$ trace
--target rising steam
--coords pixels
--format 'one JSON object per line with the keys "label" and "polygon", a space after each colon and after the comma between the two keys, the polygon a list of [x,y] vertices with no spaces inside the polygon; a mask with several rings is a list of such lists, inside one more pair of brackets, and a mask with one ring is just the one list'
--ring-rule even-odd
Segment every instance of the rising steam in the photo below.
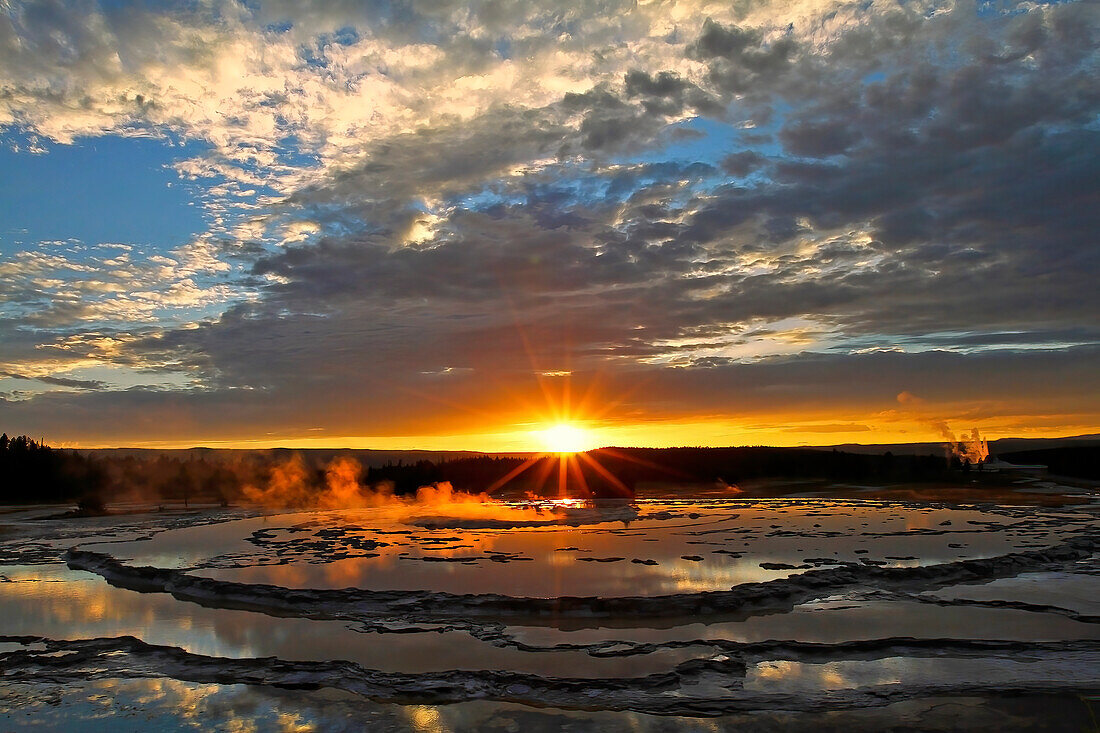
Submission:
{"label": "rising steam", "polygon": [[905,407],[914,411],[918,420],[933,427],[945,440],[944,446],[948,459],[957,459],[961,462],[973,464],[979,464],[985,462],[989,456],[988,444],[986,440],[982,439],[977,428],[973,428],[971,436],[967,436],[965,432],[957,437],[944,420],[936,419],[930,419],[925,415],[920,415],[920,408],[926,404],[926,400],[908,391],[902,391],[896,395],[897,402]]}
{"label": "rising steam", "polygon": [[539,505],[517,506],[495,501],[486,493],[469,493],[455,490],[450,482],[444,481],[420,487],[414,494],[402,496],[395,495],[392,484],[385,481],[371,487],[360,481],[363,474],[361,463],[349,456],[337,456],[323,468],[323,483],[318,486],[301,455],[295,454],[273,467],[266,482],[244,485],[242,492],[245,501],[273,509],[327,510],[381,508],[415,516],[427,510],[465,519],[491,519],[495,521],[546,521],[549,516],[556,516],[564,510],[560,507]]}
{"label": "rising steam", "polygon": [[980,436],[979,430],[975,427],[969,437],[964,432],[957,438],[944,421],[936,421],[935,424],[946,441],[945,448],[948,452],[949,457],[957,458],[961,462],[973,464],[983,463],[989,457],[988,442]]}
{"label": "rising steam", "polygon": [[287,509],[354,509],[406,504],[470,503],[490,500],[486,494],[473,495],[455,491],[448,481],[421,487],[414,496],[400,497],[395,495],[391,484],[383,482],[373,486],[365,486],[360,480],[363,470],[361,464],[351,456],[338,456],[324,467],[322,485],[318,487],[301,456],[294,454],[282,462],[274,465],[266,482],[262,485],[248,484],[243,487],[243,496],[246,501],[270,508]]}

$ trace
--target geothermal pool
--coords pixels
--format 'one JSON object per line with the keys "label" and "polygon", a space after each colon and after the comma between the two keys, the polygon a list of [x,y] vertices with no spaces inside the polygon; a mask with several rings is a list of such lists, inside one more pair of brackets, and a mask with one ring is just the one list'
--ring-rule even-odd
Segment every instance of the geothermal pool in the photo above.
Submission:
{"label": "geothermal pool", "polygon": [[810,499],[644,499],[596,504],[539,501],[394,504],[371,509],[274,513],[225,508],[87,519],[43,519],[49,509],[0,513],[0,728],[16,730],[41,726],[129,729],[358,729],[366,725],[408,730],[592,730],[729,729],[799,725],[826,712],[830,725],[871,729],[899,719],[920,727],[1039,726],[1080,730],[1090,717],[1090,695],[1100,688],[1100,541],[1095,504],[1049,508]]}

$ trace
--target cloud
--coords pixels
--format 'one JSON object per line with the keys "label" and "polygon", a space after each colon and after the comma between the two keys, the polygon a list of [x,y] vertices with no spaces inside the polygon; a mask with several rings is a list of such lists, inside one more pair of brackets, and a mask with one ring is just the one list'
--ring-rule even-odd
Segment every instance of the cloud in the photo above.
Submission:
{"label": "cloud", "polygon": [[[0,261],[0,336],[6,336],[4,369],[20,374],[91,364],[179,375],[180,394],[195,416],[164,431],[218,425],[241,436],[269,421],[291,431],[299,422],[353,431],[398,430],[492,418],[498,390],[526,391],[535,372],[599,374],[638,388],[633,417],[840,408],[843,397],[874,413],[916,401],[965,401],[967,388],[987,390],[967,369],[1006,368],[1075,415],[1094,414],[1010,365],[1096,379],[1087,362],[1100,338],[1095,237],[1100,166],[1097,11],[1093,3],[1022,4],[1003,13],[950,4],[762,3],[747,6],[678,2],[639,4],[608,1],[589,6],[536,3],[286,3],[109,9],[44,2],[13,4],[0,20],[0,126],[64,143],[81,136],[142,135],[200,144],[173,165],[183,180],[202,191],[210,229],[170,252],[30,247]],[[103,407],[97,395],[44,395],[18,403],[34,424],[68,424],[63,400],[73,399],[74,415]],[[110,413],[121,422],[138,409],[159,412],[163,393],[130,389]],[[1000,381],[998,398],[1047,420],[1037,400]],[[947,364],[958,381],[951,389],[930,385],[918,370]],[[863,413],[820,418],[818,425],[870,425]],[[237,408],[232,418],[213,410],[218,399]],[[396,413],[402,424],[385,426],[378,416]]]}
{"label": "cloud", "polygon": [[784,428],[783,432],[798,434],[811,433],[840,433],[867,432],[873,430],[869,426],[856,423],[836,423],[834,424],[816,424],[800,425],[793,427]]}
{"label": "cloud", "polygon": [[904,391],[897,393],[897,402],[903,405],[912,406],[924,404],[926,401],[908,391]]}
{"label": "cloud", "polygon": [[44,375],[45,376],[34,376],[12,372],[0,372],[0,376],[6,377],[12,379],[38,381],[47,385],[94,390],[102,389],[105,385],[102,381],[94,380],[83,380]]}
{"label": "cloud", "polygon": [[[856,424],[887,432],[898,425],[921,437],[927,429],[917,416],[891,415],[898,384],[907,384],[927,395],[931,411],[968,424],[1019,432],[1059,425],[1080,432],[1100,416],[1100,402],[1079,388],[1095,378],[1096,348],[1086,350],[1030,353],[1000,352],[966,356],[946,353],[842,355],[812,354],[748,364],[732,363],[709,369],[638,368],[610,373],[575,371],[570,376],[571,390],[578,399],[593,389],[602,425],[659,426],[663,420],[703,426],[717,420],[750,434],[754,424],[779,436],[773,426]],[[131,389],[119,392],[44,393],[31,400],[4,403],[5,419],[51,438],[111,443],[158,440],[253,440],[269,435],[286,441],[315,435],[308,430],[323,421],[327,436],[442,436],[468,434],[474,425],[482,432],[528,425],[547,410],[540,386],[530,371],[499,370],[492,373],[497,388],[486,392],[478,373],[462,372],[443,379],[431,374],[406,374],[359,362],[341,365],[330,359],[322,372],[299,372],[295,390],[229,387],[195,390]],[[358,332],[330,344],[349,347],[363,337]],[[256,362],[274,355],[296,355],[286,348],[257,355]],[[933,433],[919,439],[937,439]]]}

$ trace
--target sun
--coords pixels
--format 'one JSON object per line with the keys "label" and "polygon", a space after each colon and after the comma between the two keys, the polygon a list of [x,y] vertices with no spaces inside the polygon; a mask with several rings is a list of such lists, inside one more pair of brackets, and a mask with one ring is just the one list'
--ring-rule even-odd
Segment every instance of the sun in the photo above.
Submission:
{"label": "sun", "polygon": [[591,431],[570,423],[559,423],[540,431],[536,431],[537,436],[546,452],[562,454],[568,454],[582,452],[594,448],[594,437]]}

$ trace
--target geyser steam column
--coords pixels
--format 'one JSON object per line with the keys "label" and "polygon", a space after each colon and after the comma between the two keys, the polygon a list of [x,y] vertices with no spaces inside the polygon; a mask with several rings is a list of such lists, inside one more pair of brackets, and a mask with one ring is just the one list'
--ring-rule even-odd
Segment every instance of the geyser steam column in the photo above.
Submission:
{"label": "geyser steam column", "polygon": [[988,442],[980,437],[979,429],[974,428],[969,439],[964,432],[958,442],[953,438],[945,445],[950,452],[949,458],[957,459],[962,465],[979,465],[985,462],[989,457]]}

